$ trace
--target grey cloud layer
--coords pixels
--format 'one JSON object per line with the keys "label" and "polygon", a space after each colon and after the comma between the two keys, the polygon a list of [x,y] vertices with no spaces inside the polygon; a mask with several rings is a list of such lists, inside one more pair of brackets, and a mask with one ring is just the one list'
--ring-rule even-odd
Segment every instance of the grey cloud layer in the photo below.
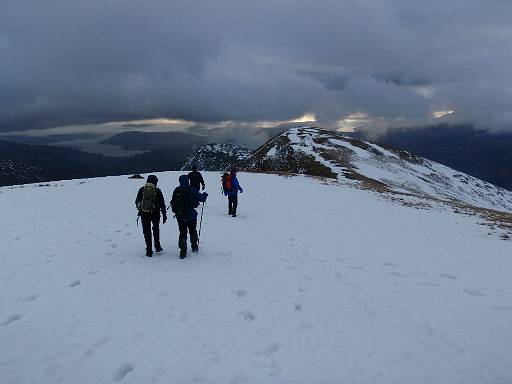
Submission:
{"label": "grey cloud layer", "polygon": [[[365,112],[371,116],[386,119],[428,119],[433,109],[454,109],[458,119],[497,129],[512,127],[512,51],[509,46],[512,39],[512,3],[508,0],[433,0],[429,1],[393,0],[320,0],[316,1],[280,0],[247,2],[238,0],[167,1],[101,0],[4,0],[0,6],[0,131],[61,125],[162,117],[178,118],[201,122],[232,121],[286,120],[314,112],[320,124],[328,124],[356,112]],[[419,86],[429,92],[418,92]]]}

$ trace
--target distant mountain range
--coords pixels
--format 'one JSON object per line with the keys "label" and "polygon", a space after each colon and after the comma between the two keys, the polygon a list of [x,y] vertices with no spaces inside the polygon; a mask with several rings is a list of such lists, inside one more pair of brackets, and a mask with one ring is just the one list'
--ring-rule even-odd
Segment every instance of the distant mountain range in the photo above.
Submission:
{"label": "distant mountain range", "polygon": [[[124,157],[114,157],[88,153],[74,149],[43,145],[31,145],[0,140],[0,185],[7,185],[67,179],[184,169],[190,169],[195,163],[200,169],[224,171],[235,165],[248,168],[252,167],[264,171],[282,170],[287,172],[316,174],[331,177],[330,169],[315,165],[319,169],[309,170],[311,163],[298,161],[296,151],[287,151],[287,157],[260,157],[264,149],[286,138],[280,134],[251,153],[247,149],[231,144],[206,144],[208,137],[181,132],[124,132],[102,142],[103,144],[120,146],[128,150],[144,151],[146,152]],[[413,157],[412,153],[435,161],[512,191],[512,135],[492,135],[485,132],[475,131],[471,126],[439,126],[422,129],[392,130],[377,141],[385,147],[405,149]],[[358,132],[351,135],[353,139],[365,139],[364,135]],[[69,138],[65,136],[53,139]]]}
{"label": "distant mountain range", "polygon": [[178,169],[181,162],[190,153],[191,149],[181,151],[177,150],[157,149],[140,154],[127,157],[112,157],[88,153],[73,149],[44,145],[31,145],[4,141],[0,141],[0,186],[58,180],[115,175],[134,173],[143,173]]}

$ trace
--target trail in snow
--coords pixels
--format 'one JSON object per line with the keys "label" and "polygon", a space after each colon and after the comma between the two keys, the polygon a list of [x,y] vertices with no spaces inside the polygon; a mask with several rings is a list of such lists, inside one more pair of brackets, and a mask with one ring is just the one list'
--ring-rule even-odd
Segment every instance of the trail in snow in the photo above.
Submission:
{"label": "trail in snow", "polygon": [[[205,208],[200,254],[178,260],[176,222],[161,225],[164,253],[146,259],[141,228],[136,226],[135,195],[142,182],[119,177],[52,183],[50,187],[1,188],[0,208],[6,215],[0,226],[0,240],[4,245],[0,260],[0,376],[5,383],[108,383],[175,382],[184,383],[347,382],[370,383],[473,383],[510,381],[512,295],[510,243],[488,236],[474,218],[446,212],[410,209],[378,198],[371,192],[320,184],[305,177],[285,178],[272,175],[239,174],[244,193],[240,195],[239,218],[227,216],[227,199],[220,194],[220,174],[207,173],[206,180],[210,195]],[[159,173],[160,184],[167,201],[180,173]]]}

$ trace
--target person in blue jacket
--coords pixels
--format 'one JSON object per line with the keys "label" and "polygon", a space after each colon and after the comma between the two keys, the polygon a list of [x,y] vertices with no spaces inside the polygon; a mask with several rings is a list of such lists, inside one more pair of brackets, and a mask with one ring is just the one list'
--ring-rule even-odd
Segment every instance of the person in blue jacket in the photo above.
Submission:
{"label": "person in blue jacket", "polygon": [[228,214],[233,216],[231,217],[236,217],[236,212],[238,204],[238,192],[243,193],[243,189],[240,185],[236,175],[236,168],[232,168],[229,175],[226,178],[223,185],[224,194],[228,197]]}
{"label": "person in blue jacket", "polygon": [[179,240],[178,244],[180,249],[180,258],[183,259],[187,256],[187,229],[190,234],[190,239],[191,247],[193,252],[198,252],[197,217],[199,213],[194,209],[198,207],[200,202],[205,202],[208,195],[206,192],[202,193],[199,192],[198,188],[189,185],[189,179],[188,175],[181,175],[179,178],[179,185],[173,192],[171,203],[172,211],[175,215],[179,228]]}

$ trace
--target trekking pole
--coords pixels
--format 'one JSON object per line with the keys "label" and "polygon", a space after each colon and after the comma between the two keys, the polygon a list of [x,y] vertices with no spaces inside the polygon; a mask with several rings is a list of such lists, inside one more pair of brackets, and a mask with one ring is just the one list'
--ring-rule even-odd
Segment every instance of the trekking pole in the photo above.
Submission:
{"label": "trekking pole", "polygon": [[200,225],[198,237],[198,244],[200,243],[200,239],[201,233],[202,223],[204,207],[205,203],[203,201],[202,206],[201,214]]}

